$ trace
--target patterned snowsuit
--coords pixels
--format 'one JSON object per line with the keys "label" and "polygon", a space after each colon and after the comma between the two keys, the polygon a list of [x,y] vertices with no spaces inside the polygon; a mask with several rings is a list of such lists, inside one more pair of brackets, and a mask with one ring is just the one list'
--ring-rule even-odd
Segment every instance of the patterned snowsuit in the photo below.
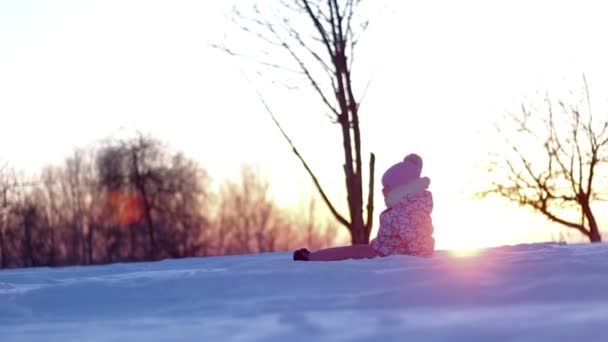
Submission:
{"label": "patterned snowsuit", "polygon": [[435,242],[432,236],[434,230],[430,216],[433,206],[432,194],[427,189],[419,192],[405,194],[396,205],[385,210],[380,216],[380,226],[377,236],[370,244],[372,248],[382,256],[386,256],[396,254],[405,254],[409,255],[429,257],[433,255]]}

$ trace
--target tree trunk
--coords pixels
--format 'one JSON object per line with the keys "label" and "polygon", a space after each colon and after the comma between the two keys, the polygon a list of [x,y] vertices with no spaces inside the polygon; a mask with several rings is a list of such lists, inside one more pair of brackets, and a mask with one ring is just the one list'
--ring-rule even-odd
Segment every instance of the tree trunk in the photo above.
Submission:
{"label": "tree trunk", "polygon": [[368,243],[369,237],[365,233],[365,225],[363,221],[363,216],[362,207],[363,209],[362,193],[360,187],[359,177],[353,175],[348,185],[347,183],[349,198],[348,198],[351,216],[350,231],[351,229],[351,242],[353,245],[358,244],[364,244]]}
{"label": "tree trunk", "polygon": [[150,246],[149,255],[150,258],[156,258],[158,255],[158,251],[157,244],[155,236],[155,229],[153,223],[151,212],[151,207],[147,197],[146,191],[143,187],[140,189],[142,197],[143,197],[144,213],[147,225],[150,242]]}
{"label": "tree trunk", "polygon": [[81,262],[80,250],[79,246],[80,238],[78,220],[76,217],[72,217],[71,228],[71,255],[72,253],[71,260],[71,264],[77,264]]}
{"label": "tree trunk", "polygon": [[50,237],[51,243],[50,249],[49,262],[50,266],[56,266],[57,264],[57,250],[56,246],[57,244],[55,234],[55,228],[49,225],[48,229],[50,230]]}
{"label": "tree trunk", "polygon": [[[368,237],[365,236],[365,226],[363,220],[363,204],[361,184],[361,175],[360,170],[355,169],[355,165],[361,165],[360,160],[353,160],[353,148],[352,143],[350,114],[346,95],[342,81],[341,73],[337,73],[338,83],[338,90],[337,97],[342,113],[339,120],[342,129],[343,141],[343,146],[345,158],[345,163],[344,167],[348,200],[349,210],[351,219],[349,228],[351,235],[351,240],[352,244],[363,244],[368,242]],[[360,156],[360,146],[355,146],[355,152],[356,156]]]}
{"label": "tree trunk", "polygon": [[88,260],[88,264],[92,264],[93,262],[93,232],[94,226],[95,225],[91,224],[88,226],[87,237],[87,250]]}
{"label": "tree trunk", "polygon": [[582,207],[584,214],[587,219],[589,223],[589,235],[588,235],[590,242],[600,242],[602,241],[597,222],[594,215],[588,202],[588,196],[585,197],[586,200],[580,203]]}
{"label": "tree trunk", "polygon": [[83,238],[82,244],[83,248],[82,251],[84,264],[88,264],[87,265],[91,264],[90,256],[89,251],[89,232],[91,229],[91,224],[92,223],[88,222],[86,228],[86,230],[83,230],[82,234],[82,240]]}
{"label": "tree trunk", "polygon": [[139,160],[137,154],[135,150],[132,151],[133,163],[133,170],[135,174],[134,183],[141,197],[143,204],[143,209],[147,227],[150,245],[147,252],[147,256],[149,259],[153,259],[157,257],[158,253],[156,241],[155,236],[155,231],[152,219],[151,210],[151,206],[147,194],[145,181],[144,176],[140,173],[139,166]]}
{"label": "tree trunk", "polygon": [[592,213],[590,217],[588,217],[589,221],[590,229],[589,236],[590,242],[602,242],[602,240],[597,223]]}
{"label": "tree trunk", "polygon": [[598,242],[602,242],[601,234],[599,232],[597,228],[598,227],[594,227],[596,228],[591,230],[589,238],[590,238],[590,242],[594,243]]}
{"label": "tree trunk", "polygon": [[130,239],[129,248],[129,259],[132,260],[136,260],[136,242],[137,244],[136,237],[136,225],[134,224],[129,224],[127,228],[129,231],[129,241]]}
{"label": "tree trunk", "polygon": [[6,268],[7,266],[7,256],[6,249],[4,241],[4,236],[3,227],[0,226],[0,268]]}
{"label": "tree trunk", "polygon": [[34,263],[33,251],[32,240],[32,222],[32,211],[30,208],[26,208],[23,213],[24,238],[23,245],[23,258],[24,266],[27,267],[35,266]]}

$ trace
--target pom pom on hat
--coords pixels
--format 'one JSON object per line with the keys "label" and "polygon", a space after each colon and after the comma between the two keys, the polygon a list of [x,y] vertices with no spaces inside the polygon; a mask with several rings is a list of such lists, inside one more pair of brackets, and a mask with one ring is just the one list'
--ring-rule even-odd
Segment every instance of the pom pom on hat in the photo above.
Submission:
{"label": "pom pom on hat", "polygon": [[391,166],[384,174],[382,178],[382,183],[384,188],[383,191],[389,191],[400,185],[406,184],[416,179],[420,178],[422,167],[423,165],[422,158],[416,154],[410,154],[405,157],[403,161]]}

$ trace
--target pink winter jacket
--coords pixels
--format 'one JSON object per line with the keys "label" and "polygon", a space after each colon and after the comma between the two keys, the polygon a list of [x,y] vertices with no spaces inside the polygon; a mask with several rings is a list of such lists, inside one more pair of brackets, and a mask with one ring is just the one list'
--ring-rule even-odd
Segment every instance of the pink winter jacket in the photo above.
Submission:
{"label": "pink winter jacket", "polygon": [[432,236],[434,230],[430,216],[433,206],[432,193],[427,190],[405,194],[397,203],[380,214],[380,225],[378,233],[376,237],[370,244],[372,248],[382,256],[386,256],[396,254],[405,254],[409,255],[429,257],[433,255],[435,242]]}

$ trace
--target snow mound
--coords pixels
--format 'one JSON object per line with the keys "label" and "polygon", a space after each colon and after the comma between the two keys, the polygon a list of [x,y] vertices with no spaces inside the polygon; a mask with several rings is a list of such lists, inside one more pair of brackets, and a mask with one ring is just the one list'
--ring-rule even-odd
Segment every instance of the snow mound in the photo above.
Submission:
{"label": "snow mound", "polygon": [[558,340],[605,341],[608,327],[608,249],[606,244],[587,244],[573,245],[546,243],[484,249],[471,256],[459,257],[447,251],[440,251],[431,259],[404,256],[335,262],[292,262],[290,253],[284,253],[183,259],[154,262],[81,267],[20,269],[0,271],[0,341],[308,341],[313,338],[324,341],[431,340],[467,341],[474,340],[515,340],[519,341]]}

